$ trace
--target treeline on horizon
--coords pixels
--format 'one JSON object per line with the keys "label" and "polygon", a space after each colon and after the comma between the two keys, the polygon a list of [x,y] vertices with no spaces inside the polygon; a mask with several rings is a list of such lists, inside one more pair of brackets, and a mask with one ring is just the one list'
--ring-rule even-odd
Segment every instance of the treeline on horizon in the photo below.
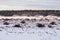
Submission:
{"label": "treeline on horizon", "polygon": [[53,15],[60,16],[60,10],[0,10],[0,15],[3,16],[10,16],[17,15],[22,16],[20,15],[25,14],[29,16],[30,15],[31,16],[38,15],[42,15],[46,16],[49,15]]}

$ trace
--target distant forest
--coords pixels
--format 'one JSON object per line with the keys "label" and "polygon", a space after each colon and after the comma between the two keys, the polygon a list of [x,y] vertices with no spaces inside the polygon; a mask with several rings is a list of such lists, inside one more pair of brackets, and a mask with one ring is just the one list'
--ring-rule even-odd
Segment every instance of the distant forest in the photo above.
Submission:
{"label": "distant forest", "polygon": [[60,10],[0,10],[0,15],[3,16],[8,16],[19,15],[19,16],[24,15],[30,16],[41,15],[45,16],[49,15],[53,15],[60,16]]}

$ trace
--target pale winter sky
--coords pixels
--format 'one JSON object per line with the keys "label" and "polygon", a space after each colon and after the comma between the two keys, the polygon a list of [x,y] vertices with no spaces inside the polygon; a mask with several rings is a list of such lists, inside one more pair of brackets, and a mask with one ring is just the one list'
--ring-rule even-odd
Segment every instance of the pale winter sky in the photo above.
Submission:
{"label": "pale winter sky", "polygon": [[47,10],[51,9],[51,10],[55,9],[56,10],[60,10],[60,0],[0,0],[0,10],[22,10],[26,9],[30,10],[28,9],[32,10],[30,9],[35,10],[42,10],[40,9],[46,10],[47,8]]}

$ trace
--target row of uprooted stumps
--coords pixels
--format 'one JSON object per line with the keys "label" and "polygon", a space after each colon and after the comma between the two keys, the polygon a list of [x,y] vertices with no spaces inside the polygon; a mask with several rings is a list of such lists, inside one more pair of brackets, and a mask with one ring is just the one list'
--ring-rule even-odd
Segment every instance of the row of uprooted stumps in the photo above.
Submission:
{"label": "row of uprooted stumps", "polygon": [[[17,21],[17,19],[0,19],[5,21],[4,22],[3,24],[5,25],[9,25],[10,24],[6,21],[12,20],[10,21],[15,20]],[[36,27],[41,28],[46,27],[45,24],[40,23],[36,23]],[[20,19],[23,20],[19,23],[25,24],[27,20],[28,21],[33,21],[31,22],[38,20],[36,19],[31,19],[33,20],[25,19],[26,20]],[[56,22],[53,21],[48,24],[50,25],[46,25],[50,28],[53,28],[52,24],[53,25],[57,25]],[[21,28],[23,27],[19,24],[16,24],[12,27]],[[47,18],[44,20],[49,20]],[[41,21],[44,19],[40,20]],[[18,20],[19,20],[19,19],[18,18]]]}
{"label": "row of uprooted stumps", "polygon": [[0,18],[0,20],[6,20],[4,21],[13,20],[22,20],[33,21],[34,19],[34,21],[38,20],[43,21],[41,20],[45,21],[46,20],[47,21],[52,20],[56,20],[60,21],[60,18],[58,17],[53,17],[55,16],[51,17],[52,16],[48,17],[20,17],[22,18],[18,17],[17,18],[13,17],[4,17]]}

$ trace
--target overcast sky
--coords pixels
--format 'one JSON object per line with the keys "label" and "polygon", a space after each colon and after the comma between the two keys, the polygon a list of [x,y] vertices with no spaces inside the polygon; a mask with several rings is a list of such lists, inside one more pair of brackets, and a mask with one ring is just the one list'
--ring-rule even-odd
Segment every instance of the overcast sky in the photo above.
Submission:
{"label": "overcast sky", "polygon": [[60,0],[0,0],[0,10],[21,10],[28,9],[32,10],[30,9],[35,10],[35,9],[38,10],[42,10],[40,9],[47,10],[45,9],[50,10],[48,9],[54,10],[52,9],[59,10],[60,8]]}

